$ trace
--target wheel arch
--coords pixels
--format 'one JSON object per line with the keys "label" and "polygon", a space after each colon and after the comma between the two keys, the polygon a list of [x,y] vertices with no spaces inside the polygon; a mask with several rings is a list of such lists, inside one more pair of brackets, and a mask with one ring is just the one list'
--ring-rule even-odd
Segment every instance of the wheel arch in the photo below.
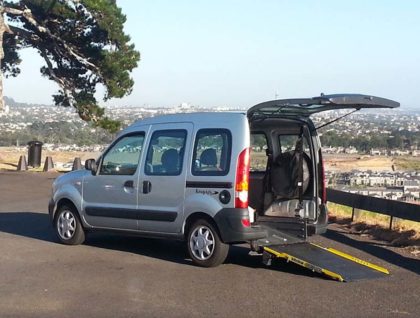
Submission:
{"label": "wheel arch", "polygon": [[213,225],[218,233],[216,233],[220,236],[220,231],[218,226],[216,222],[213,217],[206,213],[202,212],[194,212],[189,215],[186,219],[184,223],[183,230],[183,234],[185,241],[187,238],[187,236],[190,228],[192,224],[196,221],[200,219],[203,219],[207,221]]}
{"label": "wheel arch", "polygon": [[54,220],[58,210],[63,206],[66,205],[70,207],[74,208],[74,211],[81,220],[81,218],[80,213],[76,205],[73,201],[68,198],[61,198],[57,203],[53,215],[52,219]]}

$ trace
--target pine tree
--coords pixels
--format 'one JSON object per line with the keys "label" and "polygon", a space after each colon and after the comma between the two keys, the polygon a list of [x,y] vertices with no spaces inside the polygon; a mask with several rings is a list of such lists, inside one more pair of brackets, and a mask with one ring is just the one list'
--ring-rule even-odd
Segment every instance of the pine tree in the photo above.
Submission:
{"label": "pine tree", "polygon": [[30,47],[35,49],[46,63],[40,70],[42,75],[56,82],[59,87],[58,93],[52,96],[57,106],[74,107],[81,118],[113,132],[119,129],[120,123],[104,116],[104,109],[99,106],[95,96],[98,85],[103,85],[105,93],[103,97],[104,101],[114,98],[120,98],[131,93],[134,82],[129,73],[137,66],[140,56],[123,29],[126,18],[117,5],[115,0],[23,0],[19,1],[0,1],[0,110],[4,107],[3,94],[2,75],[9,76],[16,76],[20,73],[19,65],[21,61],[19,57],[19,50]]}

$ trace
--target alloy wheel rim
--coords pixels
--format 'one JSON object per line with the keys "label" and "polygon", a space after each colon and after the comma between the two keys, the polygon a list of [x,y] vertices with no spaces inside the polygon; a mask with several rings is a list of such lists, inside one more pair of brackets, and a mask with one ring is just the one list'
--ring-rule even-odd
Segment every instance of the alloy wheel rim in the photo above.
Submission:
{"label": "alloy wheel rim", "polygon": [[201,225],[194,229],[190,237],[190,248],[195,258],[203,261],[209,259],[213,254],[215,246],[214,236],[211,230],[207,227]]}
{"label": "alloy wheel rim", "polygon": [[76,221],[75,217],[71,211],[66,210],[61,212],[58,218],[57,227],[58,233],[62,239],[67,240],[71,239],[73,237],[76,230]]}

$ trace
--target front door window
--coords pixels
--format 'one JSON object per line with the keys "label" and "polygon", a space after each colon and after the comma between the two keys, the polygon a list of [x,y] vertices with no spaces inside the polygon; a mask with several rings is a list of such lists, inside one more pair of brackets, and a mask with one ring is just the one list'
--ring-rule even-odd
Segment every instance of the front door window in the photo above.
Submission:
{"label": "front door window", "polygon": [[137,169],[138,164],[142,149],[144,140],[144,134],[137,134],[135,135],[131,135],[125,136],[118,140],[107,152],[104,157],[101,165],[99,175],[134,175]]}

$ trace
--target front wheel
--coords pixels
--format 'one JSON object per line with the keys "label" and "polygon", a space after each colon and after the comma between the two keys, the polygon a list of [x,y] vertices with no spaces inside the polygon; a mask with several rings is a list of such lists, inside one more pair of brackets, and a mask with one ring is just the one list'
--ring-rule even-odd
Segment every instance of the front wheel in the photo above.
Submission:
{"label": "front wheel", "polygon": [[223,263],[228,255],[229,245],[222,242],[214,226],[204,219],[199,219],[191,226],[188,233],[187,244],[188,252],[194,264],[204,267],[214,267]]}
{"label": "front wheel", "polygon": [[72,245],[77,245],[83,243],[85,239],[85,233],[78,215],[74,208],[68,206],[63,205],[59,209],[55,218],[54,225],[56,233],[58,238],[63,244]]}

